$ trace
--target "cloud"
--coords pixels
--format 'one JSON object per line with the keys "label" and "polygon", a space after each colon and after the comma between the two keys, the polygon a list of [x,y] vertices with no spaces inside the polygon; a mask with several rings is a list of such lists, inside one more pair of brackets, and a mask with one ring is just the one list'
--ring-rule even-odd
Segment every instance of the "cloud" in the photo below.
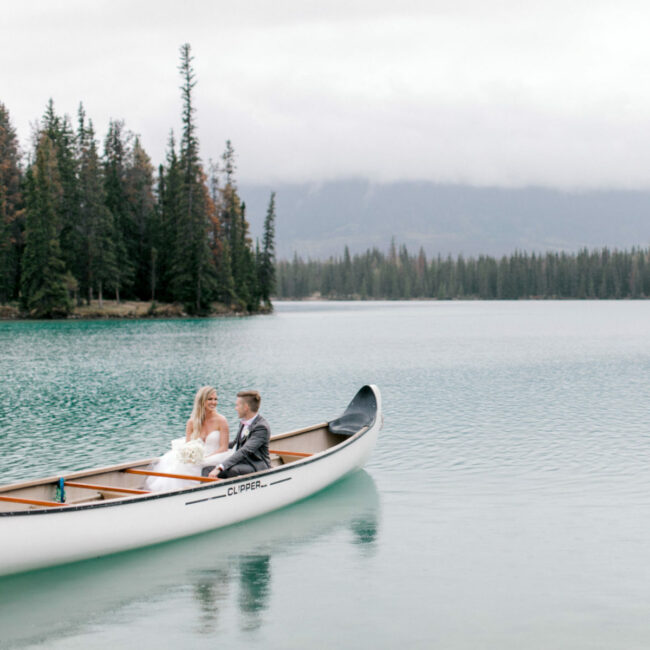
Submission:
{"label": "cloud", "polygon": [[387,2],[214,2],[87,2],[81,1],[14,3],[0,31],[0,55],[13,64],[3,69],[1,95],[24,142],[29,134],[28,124],[40,116],[50,96],[60,111],[74,115],[81,100],[101,135],[112,117],[125,119],[127,127],[139,133],[154,162],[163,161],[169,128],[180,129],[178,46],[186,41],[192,44],[198,81],[195,96],[203,159],[218,158],[228,137],[238,151],[242,181],[315,181],[355,175],[381,181],[410,179],[511,186],[535,184],[562,187],[648,187],[650,90],[650,45],[643,30],[650,17],[650,7],[637,1],[517,2]]}

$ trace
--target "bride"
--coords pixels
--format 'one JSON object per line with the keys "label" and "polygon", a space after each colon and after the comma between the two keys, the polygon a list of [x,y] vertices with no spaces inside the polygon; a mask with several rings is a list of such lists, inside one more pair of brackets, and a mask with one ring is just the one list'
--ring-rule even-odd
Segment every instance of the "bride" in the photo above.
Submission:
{"label": "bride", "polygon": [[[234,452],[228,448],[229,440],[229,428],[226,418],[217,412],[217,390],[210,386],[204,386],[197,391],[191,415],[186,424],[186,437],[172,441],[172,448],[163,455],[153,467],[152,471],[165,473],[201,476],[202,466],[211,465],[218,465]],[[145,490],[158,491],[176,489],[200,485],[200,483],[195,481],[165,477],[150,476],[145,483]],[[193,440],[201,440],[204,444],[204,459],[197,464],[184,463],[178,456],[177,447]]]}

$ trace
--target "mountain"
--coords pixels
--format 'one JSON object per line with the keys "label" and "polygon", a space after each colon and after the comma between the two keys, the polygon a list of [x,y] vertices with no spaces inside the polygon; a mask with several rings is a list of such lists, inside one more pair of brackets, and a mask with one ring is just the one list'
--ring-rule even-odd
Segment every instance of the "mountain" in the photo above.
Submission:
{"label": "mountain", "polygon": [[362,180],[349,180],[315,184],[242,185],[239,192],[245,202],[253,236],[261,237],[263,222],[271,191],[276,191],[276,246],[278,259],[291,258],[295,251],[304,258],[323,258],[342,254],[345,244],[353,254],[374,246],[386,251],[392,237],[415,253],[421,245],[428,255],[464,254],[469,257],[484,254],[498,256],[519,250],[528,252],[575,251],[583,247],[631,248],[650,245],[650,191],[602,190],[567,192],[541,188],[486,188],[418,182],[375,184]]}

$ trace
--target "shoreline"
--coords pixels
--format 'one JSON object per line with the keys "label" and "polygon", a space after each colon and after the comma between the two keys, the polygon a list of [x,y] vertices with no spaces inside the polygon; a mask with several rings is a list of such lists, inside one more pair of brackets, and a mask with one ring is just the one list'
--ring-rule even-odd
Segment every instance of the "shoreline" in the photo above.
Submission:
{"label": "shoreline", "polygon": [[82,305],[73,308],[70,314],[61,318],[34,318],[14,304],[10,305],[0,305],[0,321],[25,320],[38,321],[63,320],[148,320],[159,319],[239,317],[268,314],[272,312],[272,308],[262,306],[259,311],[251,312],[244,310],[237,310],[220,303],[213,303],[210,312],[203,316],[196,316],[187,313],[179,303],[162,303],[147,301],[126,300],[118,302],[114,300],[104,300],[101,308],[97,300],[93,300],[90,305]]}
{"label": "shoreline", "polygon": [[[0,305],[0,322],[23,320],[27,321],[78,320],[147,320],[164,319],[242,317],[272,314],[273,307],[262,306],[259,311],[251,312],[226,306],[221,303],[213,303],[210,313],[203,315],[193,315],[186,312],[179,303],[153,303],[149,301],[127,301],[103,300],[103,307],[99,307],[98,300],[93,300],[91,304],[74,307],[71,313],[66,316],[58,318],[36,318],[21,310],[16,304]],[[357,295],[345,297],[326,297],[312,295],[299,298],[293,297],[274,298],[273,303],[292,302],[367,302],[456,302],[460,301],[479,302],[525,302],[566,301],[594,302],[611,301],[642,301],[650,299],[650,296],[611,298],[593,298],[532,296],[524,298],[482,298],[474,296],[443,298],[434,297],[388,298],[361,297]]]}
{"label": "shoreline", "polygon": [[603,298],[595,297],[561,296],[531,296],[511,298],[484,298],[476,296],[455,296],[446,298],[432,297],[362,297],[355,295],[344,297],[325,297],[312,295],[298,298],[294,297],[282,297],[274,298],[273,303],[282,302],[398,302],[533,302],[556,301],[603,302],[638,301],[650,300],[650,296],[643,295],[636,297],[625,296],[617,297],[607,297]]}

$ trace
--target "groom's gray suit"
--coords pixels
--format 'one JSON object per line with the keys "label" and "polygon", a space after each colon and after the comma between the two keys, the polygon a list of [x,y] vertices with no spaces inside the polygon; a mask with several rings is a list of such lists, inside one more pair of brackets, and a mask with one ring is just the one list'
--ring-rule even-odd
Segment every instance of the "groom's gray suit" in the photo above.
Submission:
{"label": "groom's gray suit", "polygon": [[[221,464],[224,469],[218,474],[218,478],[226,478],[263,470],[270,467],[269,447],[270,427],[265,418],[258,414],[254,419],[249,428],[248,435],[244,437],[244,427],[241,423],[238,433],[230,447],[234,447],[235,452]],[[205,467],[202,474],[207,475],[214,467]]]}

